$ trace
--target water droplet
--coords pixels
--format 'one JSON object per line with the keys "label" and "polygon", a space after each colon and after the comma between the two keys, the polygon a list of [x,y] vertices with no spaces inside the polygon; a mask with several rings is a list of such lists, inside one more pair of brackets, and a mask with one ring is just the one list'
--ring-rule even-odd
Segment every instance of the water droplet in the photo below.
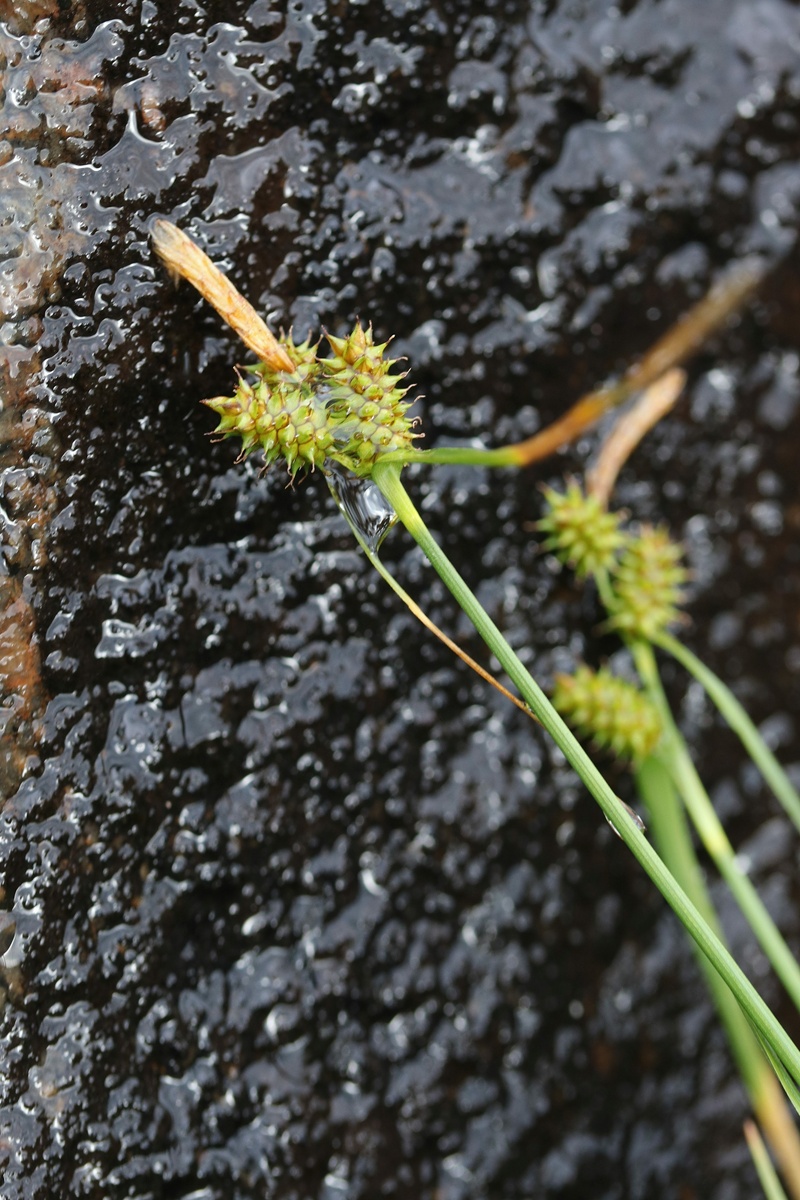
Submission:
{"label": "water droplet", "polygon": [[[618,797],[617,798],[618,802],[622,805],[631,818],[642,833],[646,833],[646,827],[643,821],[633,809]],[[615,834],[621,838],[621,835],[613,822],[606,817],[608,823]]]}
{"label": "water droplet", "polygon": [[340,510],[357,535],[373,553],[377,552],[384,538],[397,519],[396,514],[371,479],[358,477],[332,460],[327,460],[324,468],[330,490]]}
{"label": "water droplet", "polygon": [[349,444],[358,426],[358,422],[348,420],[340,423],[333,427],[333,442],[335,447],[340,450],[345,449]]}

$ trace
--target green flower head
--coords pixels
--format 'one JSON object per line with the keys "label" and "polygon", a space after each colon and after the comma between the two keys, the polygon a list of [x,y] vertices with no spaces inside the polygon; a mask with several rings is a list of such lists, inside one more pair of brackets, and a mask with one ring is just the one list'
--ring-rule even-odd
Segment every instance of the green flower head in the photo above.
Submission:
{"label": "green flower head", "polygon": [[549,511],[535,526],[539,531],[548,535],[542,547],[554,553],[561,562],[571,567],[579,578],[590,576],[601,570],[611,570],[625,541],[625,536],[620,527],[620,516],[606,510],[596,497],[584,493],[577,481],[572,480],[564,493],[552,488],[544,488],[543,492]]}
{"label": "green flower head", "polygon": [[277,370],[265,361],[248,368],[252,381],[241,379],[233,398],[218,397],[203,402],[221,417],[215,433],[221,438],[237,435],[242,439],[240,461],[257,449],[263,450],[265,467],[282,457],[293,478],[300,469],[321,466],[334,444],[334,439],[325,405],[318,401],[319,365],[316,358],[316,347],[306,342],[297,346],[290,336],[280,342],[294,365],[292,373]]}
{"label": "green flower head", "polygon": [[278,369],[266,360],[248,368],[249,380],[241,379],[234,395],[204,401],[221,417],[215,433],[221,438],[237,435],[242,439],[241,459],[260,448],[266,465],[283,458],[293,479],[300,470],[322,467],[327,458],[338,462],[360,476],[367,476],[382,453],[410,447],[414,438],[413,423],[407,416],[406,388],[399,386],[405,375],[391,372],[395,362],[382,357],[387,344],[374,345],[371,327],[365,331],[359,323],[348,338],[328,337],[334,356],[320,359],[317,346],[307,341],[297,346],[289,335],[278,343],[294,366],[291,372]]}
{"label": "green flower head", "polygon": [[374,344],[371,325],[366,330],[358,322],[348,338],[340,338],[325,334],[334,354],[319,361],[325,386],[326,403],[335,429],[336,459],[360,475],[369,475],[377,459],[384,453],[410,448],[415,435],[413,422],[407,415],[410,404],[403,399],[409,389],[401,386],[407,373],[392,372],[397,360],[385,359],[384,353],[389,343]]}
{"label": "green flower head", "polygon": [[610,611],[609,627],[630,635],[650,640],[681,619],[680,607],[685,597],[684,587],[689,575],[682,563],[683,550],[680,543],[673,541],[664,527],[644,526],[637,537],[630,539],[613,573],[614,604]]}
{"label": "green flower head", "polygon": [[591,738],[597,746],[609,750],[618,758],[628,763],[637,764],[650,755],[659,743],[662,731],[659,716],[652,702],[633,685],[615,676],[606,667],[596,671],[581,665],[573,675],[558,675],[553,698],[554,706],[582,736]]}

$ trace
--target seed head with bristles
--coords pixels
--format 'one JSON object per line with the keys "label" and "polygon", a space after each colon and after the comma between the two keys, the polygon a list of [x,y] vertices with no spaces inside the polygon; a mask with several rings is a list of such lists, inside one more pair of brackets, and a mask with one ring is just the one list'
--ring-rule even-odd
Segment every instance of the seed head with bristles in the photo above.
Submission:
{"label": "seed head with bristles", "polygon": [[596,671],[581,665],[574,674],[557,676],[553,700],[554,706],[581,736],[590,737],[598,747],[609,750],[618,758],[628,763],[638,764],[653,752],[661,739],[662,729],[658,713],[651,701],[633,685],[615,676],[606,667]]}
{"label": "seed head with bristles", "polygon": [[220,415],[220,423],[214,432],[221,438],[236,435],[242,437],[241,460],[259,448],[263,450],[265,467],[282,457],[293,479],[300,470],[322,466],[334,444],[334,436],[325,404],[320,401],[317,392],[320,369],[316,356],[316,348],[307,341],[297,346],[289,335],[280,344],[294,366],[291,373],[276,370],[265,361],[248,368],[253,382],[241,378],[233,398],[218,397],[203,402]]}
{"label": "seed head with bristles", "polygon": [[611,570],[626,538],[620,527],[620,515],[608,511],[594,496],[585,494],[577,481],[571,480],[565,493],[552,488],[544,488],[543,492],[549,511],[537,522],[536,529],[548,535],[543,548],[554,553],[562,563],[570,566],[579,578],[590,576],[601,570]]}
{"label": "seed head with bristles", "polygon": [[615,598],[607,626],[635,637],[651,640],[681,619],[680,607],[684,600],[688,573],[682,562],[683,550],[681,544],[672,540],[665,527],[644,526],[638,536],[630,538],[611,578]]}
{"label": "seed head with bristles", "polygon": [[286,461],[293,479],[300,470],[321,467],[329,457],[361,476],[369,475],[380,454],[409,447],[414,437],[414,422],[407,417],[406,388],[399,386],[405,375],[391,372],[395,361],[382,358],[387,344],[374,345],[371,328],[364,330],[359,323],[348,338],[327,337],[335,354],[329,358],[319,358],[316,345],[305,342],[297,346],[290,337],[281,339],[280,346],[293,365],[291,373],[275,369],[268,361],[247,368],[251,380],[241,379],[233,397],[220,397],[205,401],[221,418],[215,433],[223,438],[236,434],[242,438],[241,459],[261,447],[267,466],[281,457]]}
{"label": "seed head with bristles", "polygon": [[410,448],[414,437],[414,423],[406,414],[411,405],[403,399],[409,390],[401,385],[407,373],[392,373],[396,360],[383,358],[389,343],[375,344],[371,325],[365,330],[358,321],[349,337],[341,338],[325,334],[333,352],[331,357],[319,359],[331,419],[336,425],[337,458],[359,475],[369,475],[380,454]]}

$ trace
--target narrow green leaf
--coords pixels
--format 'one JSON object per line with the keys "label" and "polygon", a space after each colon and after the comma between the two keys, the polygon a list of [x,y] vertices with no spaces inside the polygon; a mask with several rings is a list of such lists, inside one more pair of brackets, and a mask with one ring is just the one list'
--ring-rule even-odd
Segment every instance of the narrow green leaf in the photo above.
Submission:
{"label": "narrow green leaf", "polygon": [[476,629],[517,687],[528,705],[562,751],[607,818],[661,892],[696,943],[728,985],[751,1023],[795,1082],[800,1084],[800,1051],[653,849],[622,802],[615,794],[546,697],[433,537],[400,481],[400,466],[379,462],[374,469],[373,480],[408,531],[423,551]]}

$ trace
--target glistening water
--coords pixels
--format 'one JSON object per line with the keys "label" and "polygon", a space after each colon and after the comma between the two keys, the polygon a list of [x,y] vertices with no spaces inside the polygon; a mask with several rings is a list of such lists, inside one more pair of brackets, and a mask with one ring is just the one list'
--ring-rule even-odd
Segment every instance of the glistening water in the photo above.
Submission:
{"label": "glistening water", "polygon": [[[232,392],[247,352],[186,286],[175,288],[151,253],[147,226],[159,214],[191,232],[277,330],[349,332],[358,316],[409,361],[427,446],[479,437],[497,445],[529,435],[640,353],[734,260],[753,252],[783,261],[756,304],[694,361],[685,398],[625,469],[616,498],[641,520],[664,520],[688,542],[695,588],[686,640],[728,680],[796,774],[800,658],[798,273],[800,9],[788,0],[521,0],[225,1],[122,0],[111,6],[24,0],[2,9],[3,118],[0,164],[2,341],[0,654],[8,695],[2,708],[0,851],[4,1006],[0,1020],[0,1165],[3,1200],[266,1200],[531,1200],[652,1200],[657,1196],[749,1200],[758,1192],[740,1132],[745,1102],[689,951],[671,916],[546,738],[413,621],[370,569],[317,472],[300,485],[207,438],[214,420],[199,400]],[[597,633],[600,611],[543,557],[528,526],[541,515],[538,484],[583,468],[589,442],[532,472],[409,469],[405,483],[450,557],[544,685],[579,658],[597,664],[618,648]],[[795,842],[733,740],[680,672],[667,670],[669,691],[733,841],[795,948],[800,934]],[[470,629],[406,535],[396,527],[381,556],[436,622],[480,658]],[[718,891],[732,945],[769,999],[782,1001],[722,891]],[[615,790],[632,802],[631,781],[606,763]]]}
{"label": "glistening water", "polygon": [[[623,801],[620,801],[628,814],[641,832],[646,833],[646,826],[644,822],[637,812],[629,805]],[[606,819],[610,827],[617,837],[621,837],[620,833],[613,821],[606,817]]]}
{"label": "glistening water", "polygon": [[377,553],[385,537],[397,520],[395,511],[371,479],[359,477],[333,460],[327,460],[323,470],[332,495],[348,524],[352,527],[357,538],[361,539],[370,551]]}

